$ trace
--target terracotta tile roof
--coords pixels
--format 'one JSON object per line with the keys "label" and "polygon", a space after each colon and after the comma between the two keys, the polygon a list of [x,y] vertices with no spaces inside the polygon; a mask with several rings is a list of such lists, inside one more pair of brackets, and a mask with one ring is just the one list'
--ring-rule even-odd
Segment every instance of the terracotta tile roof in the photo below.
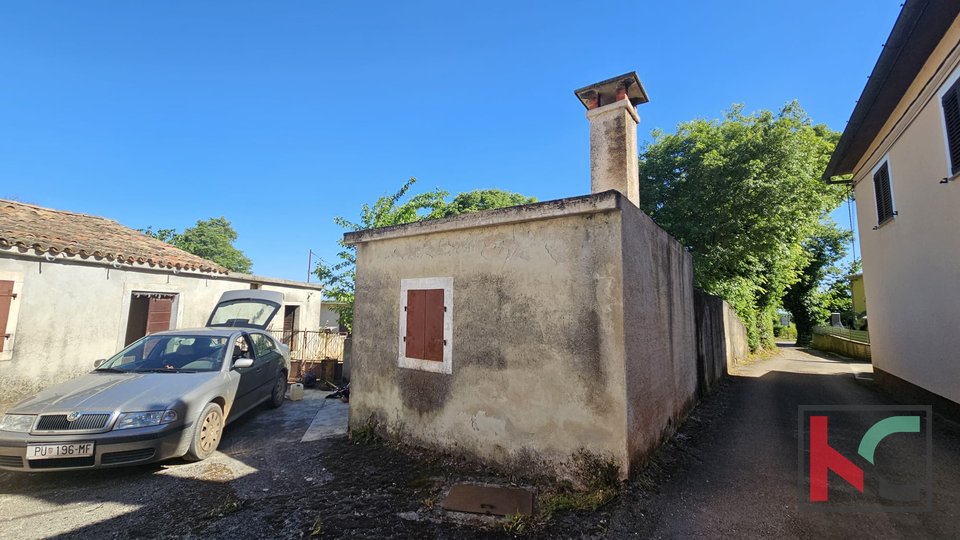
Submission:
{"label": "terracotta tile roof", "polygon": [[187,252],[122,225],[115,221],[101,217],[46,208],[13,201],[0,199],[0,248],[17,247],[55,254],[62,252],[68,255],[168,268],[226,274],[227,270],[218,264]]}

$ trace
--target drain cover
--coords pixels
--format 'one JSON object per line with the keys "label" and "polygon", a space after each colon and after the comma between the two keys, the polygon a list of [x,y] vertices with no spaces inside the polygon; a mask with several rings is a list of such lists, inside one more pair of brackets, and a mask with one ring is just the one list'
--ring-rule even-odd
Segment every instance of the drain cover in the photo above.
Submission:
{"label": "drain cover", "polygon": [[527,489],[495,486],[484,486],[468,484],[458,484],[453,486],[441,505],[444,509],[453,511],[504,516],[514,515],[518,513],[525,515],[533,515],[533,492]]}

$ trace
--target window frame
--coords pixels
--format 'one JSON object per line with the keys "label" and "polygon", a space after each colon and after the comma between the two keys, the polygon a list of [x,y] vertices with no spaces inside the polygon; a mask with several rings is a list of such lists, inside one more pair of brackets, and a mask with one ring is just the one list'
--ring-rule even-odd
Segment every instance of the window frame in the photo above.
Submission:
{"label": "window frame", "polygon": [[[892,222],[898,214],[896,208],[896,204],[893,183],[894,176],[890,160],[888,155],[884,155],[882,159],[875,165],[870,174],[871,183],[873,187],[877,213],[877,227],[881,227],[886,224]],[[877,190],[876,174],[886,165],[887,173],[887,182],[890,195],[890,215],[885,217],[881,216],[880,209],[881,202],[880,195]]]}
{"label": "window frame", "polygon": [[[447,374],[452,374],[453,360],[453,316],[454,308],[453,277],[432,277],[428,278],[420,278],[400,279],[400,294],[398,314],[399,322],[398,345],[398,367]],[[443,305],[445,309],[443,316],[443,357],[442,361],[406,357],[405,337],[407,332],[407,314],[405,309],[409,290],[443,289]]]}

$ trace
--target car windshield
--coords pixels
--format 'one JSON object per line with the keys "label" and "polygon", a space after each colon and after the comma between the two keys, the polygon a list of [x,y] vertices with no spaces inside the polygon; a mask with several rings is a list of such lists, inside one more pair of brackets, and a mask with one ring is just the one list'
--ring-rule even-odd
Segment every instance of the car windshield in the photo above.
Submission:
{"label": "car windshield", "polygon": [[200,335],[151,335],[140,339],[102,364],[96,371],[153,372],[202,372],[217,371],[221,368],[228,339],[227,337]]}

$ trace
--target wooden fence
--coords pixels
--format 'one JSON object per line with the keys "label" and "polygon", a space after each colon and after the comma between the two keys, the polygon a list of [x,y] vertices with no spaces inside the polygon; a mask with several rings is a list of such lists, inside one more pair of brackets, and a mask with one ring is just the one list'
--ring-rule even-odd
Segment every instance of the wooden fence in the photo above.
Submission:
{"label": "wooden fence", "polygon": [[870,342],[869,331],[858,331],[845,328],[828,326],[818,326],[813,328],[813,334],[828,335],[839,337],[853,341],[869,344]]}
{"label": "wooden fence", "polygon": [[296,330],[294,331],[272,331],[273,336],[289,347],[292,360],[311,361],[317,361],[325,359],[334,359],[342,362],[344,342],[347,334],[319,331]]}

